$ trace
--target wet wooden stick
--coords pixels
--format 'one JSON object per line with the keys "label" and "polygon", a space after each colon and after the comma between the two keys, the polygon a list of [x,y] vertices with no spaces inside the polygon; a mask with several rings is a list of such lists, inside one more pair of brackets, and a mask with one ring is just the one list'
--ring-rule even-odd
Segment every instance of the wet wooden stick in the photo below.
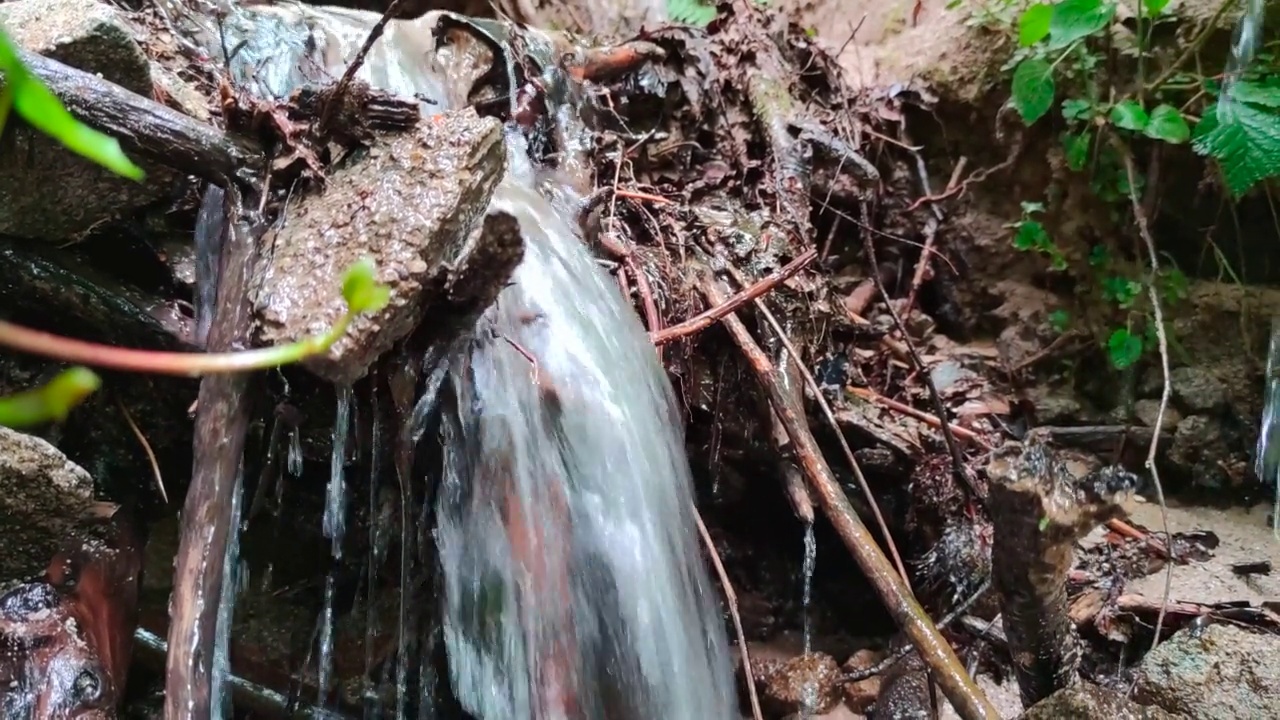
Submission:
{"label": "wet wooden stick", "polygon": [[[935,416],[919,410],[913,407],[879,394],[867,388],[849,387],[845,390],[858,397],[882,405],[887,408],[913,417],[932,427],[941,429],[942,421]],[[980,435],[970,429],[954,424],[949,424],[949,428],[955,436],[974,443],[987,450],[993,449]]]}
{"label": "wet wooden stick", "polygon": [[[731,313],[723,317],[724,324],[747,359],[791,439],[812,491],[830,522],[884,602],[888,611],[916,647],[923,661],[932,669],[943,692],[964,720],[998,720],[999,715],[967,673],[952,649],[941,636],[923,608],[919,605],[855,512],[824,459],[805,421],[795,413],[779,383],[773,364],[752,337],[740,319]],[[724,305],[723,295],[712,280],[703,280],[700,289],[712,307]]]}
{"label": "wet wooden stick", "polygon": [[817,255],[816,249],[809,249],[779,270],[769,275],[750,287],[722,302],[712,303],[709,309],[695,317],[656,333],[651,333],[651,340],[657,346],[700,332],[754,299],[763,295],[797,273],[812,261]]}
{"label": "wet wooden stick", "polygon": [[762,720],[762,713],[752,673],[750,659],[740,616],[737,597],[718,552],[695,505],[693,512],[697,528],[719,578],[734,627],[743,666],[743,672],[747,687],[754,720]]}
{"label": "wet wooden stick", "polygon": [[[251,402],[247,374],[214,374],[201,380],[194,434],[192,475],[183,509],[178,552],[176,556],[166,665],[165,720],[211,717],[216,628],[223,582],[224,558],[231,529],[233,498],[238,487]],[[247,292],[255,246],[244,216],[244,203],[239,191],[229,183],[224,204],[227,219],[216,305],[208,338],[208,347],[214,353],[248,345],[251,323]]]}

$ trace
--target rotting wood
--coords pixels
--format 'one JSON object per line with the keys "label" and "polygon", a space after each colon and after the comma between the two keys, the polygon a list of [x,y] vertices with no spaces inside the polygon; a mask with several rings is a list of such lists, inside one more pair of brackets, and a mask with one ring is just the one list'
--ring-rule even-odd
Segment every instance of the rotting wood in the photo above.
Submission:
{"label": "rotting wood", "polygon": [[[824,459],[805,421],[794,412],[778,382],[774,366],[738,317],[731,313],[723,317],[724,324],[747,359],[780,419],[791,436],[797,457],[826,516],[884,602],[888,611],[915,646],[924,662],[934,671],[937,684],[964,720],[997,720],[1000,716],[967,673],[952,649],[940,635],[928,615],[914,598],[854,511]],[[725,301],[714,281],[704,280],[699,286],[711,307],[722,307]]]}
{"label": "rotting wood", "polygon": [[46,84],[72,114],[85,123],[119,140],[125,150],[155,163],[220,184],[230,179],[248,186],[260,178],[265,161],[262,151],[247,140],[229,134],[94,75],[19,48],[18,53],[31,72]]}
{"label": "rotting wood", "polygon": [[[249,376],[245,374],[214,374],[201,380],[193,444],[193,471],[182,513],[179,548],[175,560],[173,592],[170,605],[164,717],[168,720],[211,717],[212,671],[226,547],[230,535],[234,492],[238,490],[246,433],[250,417]],[[226,229],[215,309],[207,343],[211,352],[226,351],[247,345],[250,335],[251,316],[247,292],[255,251],[241,193],[232,185],[225,196]]]}

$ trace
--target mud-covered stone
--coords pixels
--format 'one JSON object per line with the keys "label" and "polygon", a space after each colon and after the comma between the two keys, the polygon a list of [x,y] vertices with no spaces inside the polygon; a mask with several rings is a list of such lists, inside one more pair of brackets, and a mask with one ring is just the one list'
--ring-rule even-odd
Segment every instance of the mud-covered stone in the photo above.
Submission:
{"label": "mud-covered stone", "polygon": [[346,334],[324,354],[305,361],[309,370],[335,383],[349,383],[363,376],[372,362],[416,327],[433,300],[448,293],[455,270],[487,239],[477,226],[505,169],[505,152],[500,124],[469,109],[441,115],[410,132],[388,136],[328,175],[324,191],[303,198],[289,210],[285,222],[265,235],[262,241],[263,259],[252,282],[256,340],[265,344],[287,343],[328,331],[346,310],[340,289],[346,269],[365,256],[376,262],[378,280],[391,286],[390,302],[381,311],[357,317]]}
{"label": "mud-covered stone", "polygon": [[[148,178],[142,183],[127,180],[63,148],[57,141],[18,123],[9,146],[0,155],[0,233],[58,241],[72,239],[104,221],[121,216],[164,196],[179,176],[163,168],[142,164]],[[19,46],[80,70],[95,74],[145,97],[153,96],[150,62],[135,38],[138,33],[119,8],[92,0],[21,0],[0,5],[0,23]]]}
{"label": "mud-covered stone", "polygon": [[56,448],[44,440],[0,426],[0,536],[4,542],[4,552],[0,554],[0,582],[29,578],[42,571],[93,500],[94,483],[86,471],[69,460]]}
{"label": "mud-covered stone", "polygon": [[1251,632],[1231,625],[1214,624],[1198,632],[1182,630],[1150,652],[1139,666],[1135,697],[1138,701],[1156,705],[1176,714],[1203,720],[1234,720],[1238,718],[1280,718],[1280,640],[1272,635]]}

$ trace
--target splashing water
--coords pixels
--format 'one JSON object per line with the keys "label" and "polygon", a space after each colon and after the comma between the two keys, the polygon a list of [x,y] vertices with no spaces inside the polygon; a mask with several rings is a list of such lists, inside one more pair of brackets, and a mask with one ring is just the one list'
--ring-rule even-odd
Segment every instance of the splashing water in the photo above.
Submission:
{"label": "splashing water", "polygon": [[1265,0],[1246,0],[1245,10],[1237,25],[1231,48],[1231,53],[1224,69],[1223,83],[1217,106],[1217,115],[1220,122],[1228,122],[1234,110],[1233,88],[1243,74],[1248,68],[1262,43],[1264,21]]}
{"label": "splashing water", "polygon": [[465,709],[485,720],[504,718],[729,718],[735,711],[726,639],[695,540],[690,477],[671,392],[658,358],[634,313],[583,246],[572,222],[539,192],[519,136],[508,138],[509,168],[491,205],[518,218],[526,240],[526,254],[511,283],[479,323],[471,348],[455,360],[452,373],[456,406],[445,424],[446,475],[438,503],[438,540],[445,585],[444,632],[455,689]]}

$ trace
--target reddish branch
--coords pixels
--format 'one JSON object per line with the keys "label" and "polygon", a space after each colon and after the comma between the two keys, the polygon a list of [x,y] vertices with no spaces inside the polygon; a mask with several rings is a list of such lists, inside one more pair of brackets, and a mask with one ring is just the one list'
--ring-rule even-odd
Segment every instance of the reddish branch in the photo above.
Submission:
{"label": "reddish branch", "polygon": [[811,262],[817,255],[816,249],[809,249],[797,257],[784,267],[722,302],[713,302],[711,308],[695,317],[661,331],[651,334],[651,339],[655,345],[661,345],[700,332],[739,309],[756,298],[760,297],[797,273]]}

